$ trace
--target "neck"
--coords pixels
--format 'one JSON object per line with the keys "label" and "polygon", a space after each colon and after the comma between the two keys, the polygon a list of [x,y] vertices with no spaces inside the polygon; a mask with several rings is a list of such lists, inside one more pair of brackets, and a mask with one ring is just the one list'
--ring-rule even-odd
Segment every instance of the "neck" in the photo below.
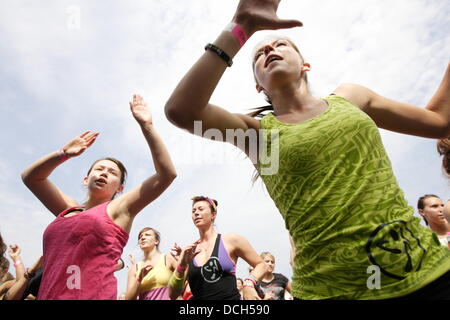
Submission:
{"label": "neck", "polygon": [[199,229],[200,239],[203,242],[207,242],[212,239],[217,235],[216,231],[215,231],[213,226],[211,225],[208,229],[204,230],[203,229]]}
{"label": "neck", "polygon": [[447,234],[449,231],[449,227],[447,223],[439,223],[429,222],[429,226],[431,230],[441,236],[447,235]]}
{"label": "neck", "polygon": [[265,280],[266,282],[270,282],[273,278],[274,276],[272,272],[268,272],[264,274],[263,280]]}
{"label": "neck", "polygon": [[156,246],[152,248],[152,249],[144,251],[144,261],[149,261],[156,257],[160,255],[160,253],[157,248]]}
{"label": "neck", "polygon": [[306,83],[302,80],[301,85],[283,86],[277,89],[270,92],[270,97],[275,112],[278,116],[295,112],[300,112],[308,110],[308,108],[314,107],[318,103],[323,103],[320,99],[313,96],[308,91]]}
{"label": "neck", "polygon": [[88,199],[85,203],[85,206],[86,210],[101,204],[105,202],[110,201],[111,199],[107,197],[95,197],[91,195],[90,195]]}

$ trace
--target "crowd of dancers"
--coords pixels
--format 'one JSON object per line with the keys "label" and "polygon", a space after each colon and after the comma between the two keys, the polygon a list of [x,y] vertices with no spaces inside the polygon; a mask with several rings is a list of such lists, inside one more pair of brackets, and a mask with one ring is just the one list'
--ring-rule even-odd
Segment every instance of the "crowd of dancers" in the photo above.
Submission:
{"label": "crowd of dancers", "polygon": [[[407,202],[399,186],[382,143],[378,128],[437,140],[445,174],[450,174],[450,63],[437,91],[424,108],[388,99],[363,86],[352,84],[339,84],[329,97],[317,98],[309,91],[307,73],[312,69],[291,39],[278,36],[264,39],[255,49],[252,64],[257,91],[265,94],[268,104],[249,114],[236,114],[208,102],[227,67],[231,67],[236,53],[256,31],[301,27],[301,21],[279,19],[276,13],[280,0],[241,0],[230,23],[214,42],[206,45],[205,52],[179,82],[165,105],[166,118],[177,127],[202,136],[209,129],[217,129],[226,137],[227,130],[264,132],[257,136],[257,151],[238,139],[227,141],[243,151],[252,162],[286,224],[291,239],[293,275],[291,279],[274,272],[275,256],[269,252],[258,254],[246,238],[237,234],[219,234],[213,226],[219,210],[219,202],[207,196],[192,197],[192,221],[199,233],[199,239],[183,247],[175,244],[170,253],[159,252],[160,233],[153,226],[140,230],[138,239],[144,260],[131,262],[125,299],[156,300],[182,299],[203,300],[241,300],[284,299],[286,294],[296,299],[375,299],[450,298],[449,203],[435,195],[426,195],[418,200],[418,211],[428,226],[422,225]],[[53,171],[66,161],[73,161],[96,142],[98,133],[87,131],[67,142],[63,147],[40,158],[23,171],[22,180],[29,189],[55,217],[44,232],[42,257],[27,269],[23,264],[18,245],[9,245],[9,256],[16,270],[15,279],[8,270],[7,247],[2,239],[1,282],[0,293],[3,300],[35,298],[42,300],[114,300],[118,298],[116,272],[126,265],[121,257],[137,214],[154,201],[179,177],[170,155],[155,127],[149,107],[141,96],[134,95],[130,104],[131,112],[142,131],[156,172],[128,191],[123,191],[127,171],[119,160],[109,157],[95,160],[82,180],[87,190],[86,202],[80,203],[64,193],[49,179]],[[379,270],[383,285],[377,290],[368,289],[366,269],[373,265]],[[235,279],[237,259],[245,260],[251,270],[244,280]],[[279,166],[274,172],[269,154],[277,153]],[[194,121],[202,121],[202,132],[194,130]]]}

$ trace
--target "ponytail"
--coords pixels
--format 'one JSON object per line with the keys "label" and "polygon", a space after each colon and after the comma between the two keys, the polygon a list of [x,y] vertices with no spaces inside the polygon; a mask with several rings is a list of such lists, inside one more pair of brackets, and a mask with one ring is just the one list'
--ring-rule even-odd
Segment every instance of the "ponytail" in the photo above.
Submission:
{"label": "ponytail", "polygon": [[442,164],[443,170],[450,178],[450,136],[449,138],[445,138],[438,141],[437,146],[437,150],[440,156],[442,156]]}

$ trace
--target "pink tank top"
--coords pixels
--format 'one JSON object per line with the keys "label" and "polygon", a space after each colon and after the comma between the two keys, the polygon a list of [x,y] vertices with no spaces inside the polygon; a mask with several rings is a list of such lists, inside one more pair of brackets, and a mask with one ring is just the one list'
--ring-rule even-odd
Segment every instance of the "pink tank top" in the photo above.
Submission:
{"label": "pink tank top", "polygon": [[63,217],[67,213],[84,207],[71,208],[64,211],[46,228],[43,238],[43,275],[38,296],[38,300],[117,300],[117,280],[114,275],[116,264],[128,240],[129,235],[125,230],[113,222],[105,210],[109,201],[73,216]]}

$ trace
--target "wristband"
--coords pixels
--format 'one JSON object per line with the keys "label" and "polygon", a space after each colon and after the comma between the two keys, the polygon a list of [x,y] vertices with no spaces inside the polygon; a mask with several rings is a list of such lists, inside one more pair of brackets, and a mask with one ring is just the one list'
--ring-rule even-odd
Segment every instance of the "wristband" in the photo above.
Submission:
{"label": "wristband", "polygon": [[232,22],[225,28],[225,31],[232,33],[239,43],[240,47],[242,47],[246,42],[249,38],[246,34],[242,27],[239,24]]}
{"label": "wristband", "polygon": [[28,269],[27,269],[24,274],[24,276],[26,279],[31,280],[35,275],[35,273],[30,273]]}
{"label": "wristband", "polygon": [[[247,283],[247,286],[254,287],[255,287],[257,283],[256,280],[257,279],[253,279],[255,278],[251,276],[249,277],[244,279],[244,287]],[[252,285],[249,285],[249,283],[252,283]]]}
{"label": "wristband", "polygon": [[181,267],[181,265],[178,265],[176,269],[176,270],[179,274],[183,275],[186,270],[186,267]]}
{"label": "wristband", "polygon": [[69,156],[64,152],[63,148],[62,148],[58,150],[58,154],[59,158],[61,161],[65,161],[69,159]]}
{"label": "wristband", "polygon": [[169,287],[172,287],[173,289],[181,291],[183,289],[184,283],[184,276],[180,278],[176,276],[176,273],[173,273],[169,281]]}
{"label": "wristband", "polygon": [[205,46],[205,50],[209,50],[215,53],[223,60],[224,60],[228,67],[231,67],[233,63],[232,59],[221,49],[218,47],[210,43],[209,43]]}
{"label": "wristband", "polygon": [[22,265],[22,261],[18,260],[20,261],[18,261],[14,263],[14,267],[16,267],[20,265],[21,263]]}

